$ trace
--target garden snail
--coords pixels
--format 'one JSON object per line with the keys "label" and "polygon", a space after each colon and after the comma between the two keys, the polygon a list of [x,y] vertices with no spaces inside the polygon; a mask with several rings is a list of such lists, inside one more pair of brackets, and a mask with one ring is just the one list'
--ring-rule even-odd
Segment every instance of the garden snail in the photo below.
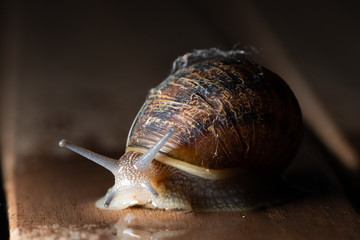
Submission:
{"label": "garden snail", "polygon": [[172,72],[161,84],[151,90],[130,129],[127,141],[125,154],[118,160],[102,156],[62,140],[59,144],[101,165],[113,173],[115,177],[115,184],[97,204],[99,208],[122,209],[135,205],[142,205],[149,208],[170,209],[178,209],[186,211],[208,209],[232,210],[252,208],[257,205],[261,205],[261,196],[267,187],[261,187],[269,176],[279,176],[295,154],[300,141],[302,130],[301,112],[295,96],[283,80],[274,73],[248,59],[245,51],[240,50],[224,51],[213,48],[206,50],[196,50],[181,57],[174,61]]}

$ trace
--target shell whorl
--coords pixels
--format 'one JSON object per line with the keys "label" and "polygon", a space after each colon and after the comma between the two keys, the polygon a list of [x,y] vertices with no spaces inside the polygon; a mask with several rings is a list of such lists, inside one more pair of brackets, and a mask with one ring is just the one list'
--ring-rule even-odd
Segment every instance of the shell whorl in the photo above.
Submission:
{"label": "shell whorl", "polygon": [[301,113],[294,95],[280,77],[266,69],[246,59],[242,52],[227,52],[211,49],[202,52],[200,51],[185,55],[175,61],[173,70],[169,77],[158,86],[150,91],[146,101],[135,120],[128,139],[128,146],[137,146],[149,148],[155,144],[172,126],[176,126],[178,130],[162,148],[161,152],[173,158],[202,167],[212,169],[235,168],[257,169],[257,171],[280,171],[285,167],[295,151],[301,135]]}

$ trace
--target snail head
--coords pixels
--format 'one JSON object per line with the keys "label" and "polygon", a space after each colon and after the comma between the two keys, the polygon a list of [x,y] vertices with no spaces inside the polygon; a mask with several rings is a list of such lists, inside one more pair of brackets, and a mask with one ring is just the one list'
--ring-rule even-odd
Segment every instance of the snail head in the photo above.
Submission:
{"label": "snail head", "polygon": [[66,140],[62,140],[58,143],[60,147],[64,147],[102,166],[111,172],[115,178],[115,182],[114,186],[110,188],[104,197],[97,201],[96,205],[100,208],[111,209],[123,209],[133,205],[143,205],[151,203],[153,198],[157,198],[158,194],[151,182],[152,174],[150,170],[152,162],[155,156],[175,131],[175,127],[172,127],[156,144],[143,154],[135,152],[127,152],[118,160],[101,155],[73,144]]}

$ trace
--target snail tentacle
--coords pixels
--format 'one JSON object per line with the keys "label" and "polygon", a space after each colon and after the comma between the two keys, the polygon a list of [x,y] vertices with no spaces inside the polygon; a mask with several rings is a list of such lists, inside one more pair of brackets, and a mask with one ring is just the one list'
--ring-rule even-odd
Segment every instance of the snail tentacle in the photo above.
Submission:
{"label": "snail tentacle", "polygon": [[104,207],[107,208],[109,207],[111,202],[115,196],[117,191],[119,187],[114,186],[114,187],[110,189],[106,196],[106,201],[105,199]]}
{"label": "snail tentacle", "polygon": [[159,195],[157,191],[155,189],[150,182],[146,183],[142,183],[141,186],[146,189],[150,191],[154,197],[158,197]]}
{"label": "snail tentacle", "polygon": [[88,159],[98,164],[112,172],[115,175],[119,167],[118,161],[115,159],[110,158],[93,152],[89,150],[83,148],[69,142],[64,139],[59,142],[59,147],[64,147]]}
{"label": "snail tentacle", "polygon": [[140,157],[138,159],[133,166],[134,166],[135,169],[144,171],[145,170],[149,169],[150,165],[153,160],[155,156],[160,150],[176,130],[177,129],[173,126],[158,142],[145,153]]}

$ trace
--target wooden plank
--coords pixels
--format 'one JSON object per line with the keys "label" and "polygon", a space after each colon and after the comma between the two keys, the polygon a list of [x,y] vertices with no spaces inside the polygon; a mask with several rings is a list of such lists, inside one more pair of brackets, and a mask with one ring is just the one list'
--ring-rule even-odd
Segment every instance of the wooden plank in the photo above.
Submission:
{"label": "wooden plank", "polygon": [[[15,189],[6,189],[16,196],[13,206],[16,210],[10,218],[12,226],[11,235],[13,239],[34,239],[46,237],[52,238],[67,237],[65,238],[98,239],[107,238],[109,234],[123,236],[131,230],[136,234],[145,236],[155,234],[164,234],[170,230],[176,240],[185,237],[191,239],[236,239],[240,237],[250,239],[277,239],[281,238],[304,239],[356,239],[360,233],[359,225],[360,220],[350,204],[323,173],[324,166],[312,164],[317,161],[303,148],[291,169],[286,174],[291,183],[305,189],[305,193],[285,204],[267,209],[249,212],[223,213],[186,214],[167,211],[157,211],[138,208],[127,209],[123,211],[106,211],[98,210],[94,205],[95,200],[104,194],[105,189],[112,185],[113,179],[109,173],[95,165],[79,157],[55,157],[51,155],[37,155],[20,158],[23,162],[20,170],[16,171],[16,178],[13,185]],[[312,146],[306,146],[311,148],[310,154],[315,153]],[[306,137],[307,142],[311,142],[311,137]]]}
{"label": "wooden plank", "polygon": [[[173,58],[192,49],[230,44],[245,36],[241,34],[230,38],[219,37],[218,31],[231,35],[225,24],[219,28],[207,27],[207,21],[215,23],[214,16],[198,15],[197,9],[189,11],[187,4],[180,4],[175,7],[171,4],[146,5],[140,9],[134,4],[123,5],[115,2],[108,5],[79,5],[70,2],[58,7],[50,3],[42,3],[40,11],[33,15],[38,5],[23,2],[14,9],[21,12],[21,18],[12,26],[16,31],[10,34],[8,58],[16,56],[5,72],[6,82],[1,89],[3,105],[2,112],[2,151],[4,182],[7,197],[11,239],[107,239],[112,236],[123,237],[132,232],[146,239],[150,236],[167,236],[171,239],[280,239],[357,239],[360,235],[360,219],[341,191],[337,187],[338,182],[326,164],[328,156],[310,132],[306,133],[303,145],[293,165],[285,173],[291,183],[301,188],[299,196],[285,204],[266,209],[248,212],[188,214],[132,208],[121,211],[101,211],[94,207],[94,203],[112,184],[112,175],[82,158],[57,148],[58,139],[65,137],[77,143],[109,156],[118,157],[123,153],[128,129],[148,90],[160,82],[169,71]],[[231,5],[225,5],[224,12],[219,7],[218,12],[222,17]],[[248,31],[239,25],[239,32],[244,33]],[[164,19],[171,19],[171,27]]]}

